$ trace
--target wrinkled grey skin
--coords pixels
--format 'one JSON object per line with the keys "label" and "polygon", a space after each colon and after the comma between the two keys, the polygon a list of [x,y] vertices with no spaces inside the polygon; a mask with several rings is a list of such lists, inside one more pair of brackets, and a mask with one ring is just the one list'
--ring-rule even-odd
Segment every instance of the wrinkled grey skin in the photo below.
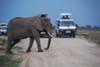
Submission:
{"label": "wrinkled grey skin", "polygon": [[48,43],[47,48],[44,49],[48,50],[49,49],[51,40],[52,30],[50,20],[49,18],[45,18],[37,16],[35,16],[33,17],[25,18],[21,17],[17,17],[13,19],[9,22],[7,28],[8,26],[7,31],[7,42],[8,44],[6,52],[8,53],[12,53],[11,50],[16,43],[17,43],[22,39],[29,37],[30,38],[30,42],[28,47],[27,52],[30,52],[33,44],[34,40],[36,40],[38,51],[39,52],[43,52],[42,47],[41,49],[40,38],[39,33],[42,31],[46,31],[44,32],[48,33]]}

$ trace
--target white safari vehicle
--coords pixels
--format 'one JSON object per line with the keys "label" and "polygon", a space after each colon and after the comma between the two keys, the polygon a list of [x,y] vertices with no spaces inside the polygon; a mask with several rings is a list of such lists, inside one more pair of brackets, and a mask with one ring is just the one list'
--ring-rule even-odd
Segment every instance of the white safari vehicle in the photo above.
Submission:
{"label": "white safari vehicle", "polygon": [[7,35],[7,23],[0,23],[0,35]]}
{"label": "white safari vehicle", "polygon": [[61,13],[60,16],[61,17],[57,19],[56,26],[55,31],[56,29],[56,36],[59,37],[63,36],[64,35],[69,35],[71,37],[75,37],[76,35],[77,26],[76,25],[73,20],[74,19],[72,19],[68,17],[72,14],[68,13]]}

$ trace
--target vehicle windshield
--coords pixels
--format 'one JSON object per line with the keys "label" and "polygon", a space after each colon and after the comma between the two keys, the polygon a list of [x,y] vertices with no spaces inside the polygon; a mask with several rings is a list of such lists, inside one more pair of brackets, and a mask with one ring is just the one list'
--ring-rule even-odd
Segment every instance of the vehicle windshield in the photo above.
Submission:
{"label": "vehicle windshield", "polygon": [[7,28],[7,26],[4,26],[0,27],[1,30],[6,30]]}
{"label": "vehicle windshield", "polygon": [[61,21],[60,24],[60,26],[74,26],[75,25],[73,21]]}

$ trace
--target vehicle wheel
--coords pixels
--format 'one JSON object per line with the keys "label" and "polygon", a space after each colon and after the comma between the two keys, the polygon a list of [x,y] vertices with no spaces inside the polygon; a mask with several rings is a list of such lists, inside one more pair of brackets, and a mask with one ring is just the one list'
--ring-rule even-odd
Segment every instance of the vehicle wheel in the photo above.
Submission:
{"label": "vehicle wheel", "polygon": [[74,34],[73,32],[72,37],[75,38],[76,36],[75,32]]}
{"label": "vehicle wheel", "polygon": [[2,35],[1,32],[0,35]]}
{"label": "vehicle wheel", "polygon": [[58,34],[56,32],[56,37],[58,37]]}
{"label": "vehicle wheel", "polygon": [[73,37],[72,33],[70,33],[69,36],[70,38]]}
{"label": "vehicle wheel", "polygon": [[1,31],[1,36],[4,35],[3,31],[2,33]]}

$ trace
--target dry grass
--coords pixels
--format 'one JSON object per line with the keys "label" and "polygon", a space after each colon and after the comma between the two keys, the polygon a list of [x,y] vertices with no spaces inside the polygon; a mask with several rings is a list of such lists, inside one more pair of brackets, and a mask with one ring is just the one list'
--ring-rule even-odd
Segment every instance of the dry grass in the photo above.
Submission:
{"label": "dry grass", "polygon": [[89,39],[98,44],[100,44],[100,30],[99,32],[95,32],[89,33]]}
{"label": "dry grass", "polygon": [[90,40],[91,41],[96,43],[100,45],[100,29],[79,29],[77,33],[79,35],[85,37],[85,38]]}

